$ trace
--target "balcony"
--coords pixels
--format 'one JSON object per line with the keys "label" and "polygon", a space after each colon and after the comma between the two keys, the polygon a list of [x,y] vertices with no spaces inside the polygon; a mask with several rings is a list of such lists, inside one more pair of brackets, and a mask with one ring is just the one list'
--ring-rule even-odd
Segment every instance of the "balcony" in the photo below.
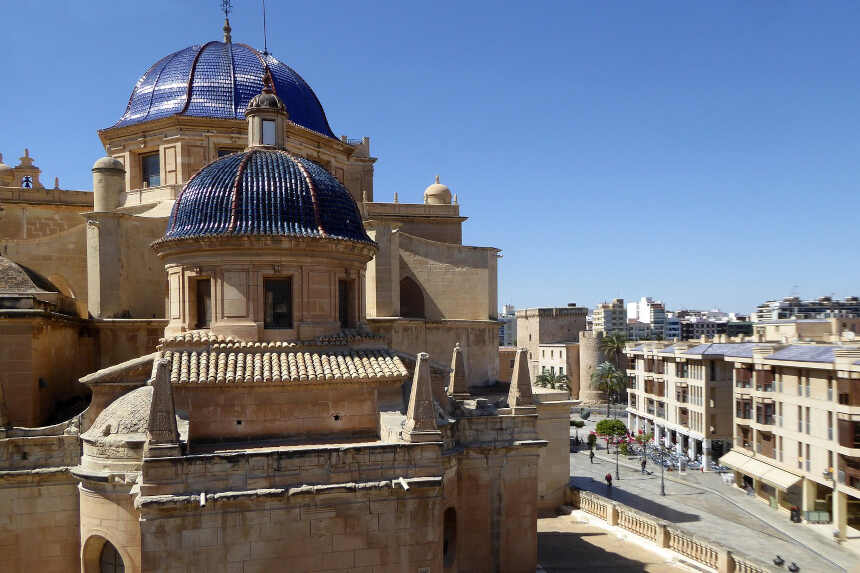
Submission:
{"label": "balcony", "polygon": [[681,403],[688,403],[689,401],[689,397],[688,392],[684,391],[682,392],[676,392],[676,402]]}
{"label": "balcony", "polygon": [[743,368],[745,369],[735,369],[735,386],[738,388],[747,388],[747,389],[752,387],[752,374],[750,370]]}
{"label": "balcony", "polygon": [[644,360],[644,371],[647,373],[653,373],[654,371],[654,364],[655,362],[653,358],[648,358]]}
{"label": "balcony", "polygon": [[852,420],[842,419],[838,419],[838,442],[840,446],[848,448],[860,448],[860,422]]}
{"label": "balcony", "polygon": [[658,407],[656,410],[656,417],[665,419],[666,418],[665,413],[665,408],[663,407]]}
{"label": "balcony", "polygon": [[679,424],[685,427],[689,428],[689,411],[686,409],[679,409],[679,416],[678,420]]}
{"label": "balcony", "polygon": [[759,439],[756,443],[755,451],[760,454],[770,458],[775,459],[774,439],[772,434],[768,432],[759,432],[758,435]]}
{"label": "balcony", "polygon": [[838,404],[842,405],[853,406],[860,406],[860,381],[841,378],[837,381]]}
{"label": "balcony", "polygon": [[646,380],[644,385],[645,393],[661,397],[665,397],[665,382],[663,381]]}
{"label": "balcony", "polygon": [[665,374],[665,365],[664,361],[660,360],[656,360],[658,361],[655,361],[655,368],[654,372],[657,374]]}
{"label": "balcony", "polygon": [[839,481],[851,487],[860,489],[860,458],[839,455],[838,460],[838,473]]}
{"label": "balcony", "polygon": [[756,372],[756,390],[763,392],[774,392],[774,379],[772,371],[760,370]]}
{"label": "balcony", "polygon": [[775,422],[775,417],[771,414],[764,414],[760,412],[756,414],[756,423],[764,425],[773,425]]}

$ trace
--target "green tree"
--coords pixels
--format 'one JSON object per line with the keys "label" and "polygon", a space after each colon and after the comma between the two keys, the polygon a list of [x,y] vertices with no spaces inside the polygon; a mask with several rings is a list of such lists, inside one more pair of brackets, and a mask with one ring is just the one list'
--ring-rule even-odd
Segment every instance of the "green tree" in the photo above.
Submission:
{"label": "green tree", "polygon": [[626,435],[627,429],[625,424],[620,419],[608,419],[608,418],[599,421],[596,426],[596,433],[602,436],[613,437],[618,437]]}
{"label": "green tree", "polygon": [[568,375],[556,374],[548,370],[544,369],[544,371],[535,378],[535,384],[539,386],[553,389],[569,391],[570,389]]}
{"label": "green tree", "polygon": [[615,366],[618,370],[622,370],[622,363],[624,359],[624,352],[627,341],[626,335],[615,333],[617,334],[610,334],[601,338],[599,343],[600,349],[604,354]]}
{"label": "green tree", "polygon": [[621,371],[613,364],[609,362],[601,362],[594,370],[591,375],[593,385],[607,394],[607,417],[609,416],[610,404],[618,401],[621,392],[626,389],[626,374]]}

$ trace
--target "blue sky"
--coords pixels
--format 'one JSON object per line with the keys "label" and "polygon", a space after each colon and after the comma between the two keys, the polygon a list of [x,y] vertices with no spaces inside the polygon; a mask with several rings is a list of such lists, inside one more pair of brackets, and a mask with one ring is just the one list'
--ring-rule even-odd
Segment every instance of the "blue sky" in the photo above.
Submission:
{"label": "blue sky", "polygon": [[[352,2],[329,0],[322,2],[269,2],[269,51],[301,73],[319,96],[335,133],[371,137],[376,164],[376,200],[416,201],[436,173],[458,194],[465,215],[464,242],[501,248],[498,302],[519,306],[592,305],[606,299],[648,295],[665,300],[670,307],[717,307],[746,312],[765,299],[796,293],[803,297],[859,295],[860,135],[860,4],[847,2]],[[189,45],[222,38],[219,2],[150,2],[17,2],[4,5],[5,30],[0,40],[0,151],[11,165],[29,147],[49,184],[58,175],[64,188],[90,189],[92,162],[103,154],[96,132],[119,119],[135,81],[158,58]],[[233,39],[263,48],[259,3],[234,0]]]}

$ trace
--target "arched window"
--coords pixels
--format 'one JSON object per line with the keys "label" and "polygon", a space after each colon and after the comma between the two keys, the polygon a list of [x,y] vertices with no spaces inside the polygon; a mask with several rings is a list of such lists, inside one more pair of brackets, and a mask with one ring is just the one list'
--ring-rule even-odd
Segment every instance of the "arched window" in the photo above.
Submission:
{"label": "arched window", "polygon": [[425,318],[424,296],[420,286],[410,277],[404,277],[400,282],[400,315],[404,317],[413,318]]}
{"label": "arched window", "polygon": [[450,507],[444,511],[443,524],[443,564],[446,569],[451,567],[455,564],[456,554],[457,521],[455,508]]}
{"label": "arched window", "polygon": [[99,568],[100,573],[124,573],[124,563],[118,551],[109,541],[105,541],[100,557]]}

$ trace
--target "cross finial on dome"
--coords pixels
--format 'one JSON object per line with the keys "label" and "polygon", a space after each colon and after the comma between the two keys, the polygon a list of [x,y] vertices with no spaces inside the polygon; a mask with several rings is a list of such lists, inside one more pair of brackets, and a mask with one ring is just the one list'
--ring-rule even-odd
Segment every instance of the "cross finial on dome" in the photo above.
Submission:
{"label": "cross finial on dome", "polygon": [[225,15],[225,23],[223,28],[224,36],[224,43],[231,43],[231,29],[229,21],[229,14],[232,8],[231,0],[222,0],[222,9]]}

